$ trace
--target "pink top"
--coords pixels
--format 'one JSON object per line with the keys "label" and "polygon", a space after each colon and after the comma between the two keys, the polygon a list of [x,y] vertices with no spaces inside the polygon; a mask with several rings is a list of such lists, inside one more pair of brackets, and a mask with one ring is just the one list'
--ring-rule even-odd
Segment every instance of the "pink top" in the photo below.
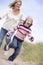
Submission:
{"label": "pink top", "polygon": [[21,25],[17,26],[17,31],[15,35],[18,39],[23,40],[24,40],[24,39],[28,34],[29,39],[31,36],[31,29],[24,26],[24,25]]}

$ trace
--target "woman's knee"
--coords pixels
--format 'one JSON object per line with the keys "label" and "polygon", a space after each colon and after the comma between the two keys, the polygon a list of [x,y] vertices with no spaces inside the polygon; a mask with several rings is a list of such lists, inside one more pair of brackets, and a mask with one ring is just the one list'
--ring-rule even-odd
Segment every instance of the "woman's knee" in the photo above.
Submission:
{"label": "woman's knee", "polygon": [[5,43],[4,50],[7,51],[9,50],[9,46],[6,44]]}

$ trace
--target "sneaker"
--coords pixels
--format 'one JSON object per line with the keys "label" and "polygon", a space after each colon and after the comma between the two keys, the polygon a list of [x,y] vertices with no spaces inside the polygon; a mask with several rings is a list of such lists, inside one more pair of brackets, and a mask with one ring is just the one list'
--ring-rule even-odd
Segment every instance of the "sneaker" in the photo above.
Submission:
{"label": "sneaker", "polygon": [[8,58],[9,61],[13,61],[13,58],[11,57]]}

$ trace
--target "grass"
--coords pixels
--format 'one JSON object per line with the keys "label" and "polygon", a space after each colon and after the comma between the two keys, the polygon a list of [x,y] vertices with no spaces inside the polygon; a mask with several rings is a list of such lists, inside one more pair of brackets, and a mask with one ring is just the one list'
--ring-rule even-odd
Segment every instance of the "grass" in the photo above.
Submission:
{"label": "grass", "polygon": [[43,43],[33,44],[26,44],[24,41],[23,45],[24,49],[22,54],[21,55],[22,60],[25,61],[35,61],[33,62],[37,61],[36,62],[38,61],[43,62]]}
{"label": "grass", "polygon": [[4,39],[0,49],[1,50],[3,51],[4,47],[5,43],[6,45],[5,37]]}

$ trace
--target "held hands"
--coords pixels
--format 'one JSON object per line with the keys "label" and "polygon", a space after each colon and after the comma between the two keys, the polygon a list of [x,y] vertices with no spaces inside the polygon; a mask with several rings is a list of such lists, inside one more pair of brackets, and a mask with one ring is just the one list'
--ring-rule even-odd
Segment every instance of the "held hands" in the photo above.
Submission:
{"label": "held hands", "polygon": [[14,33],[14,29],[12,29],[12,30],[7,32],[7,36],[9,36],[13,31]]}
{"label": "held hands", "polygon": [[11,31],[8,31],[7,35],[8,37],[11,33]]}
{"label": "held hands", "polygon": [[30,40],[32,43],[34,41],[34,37],[30,37],[29,41]]}

